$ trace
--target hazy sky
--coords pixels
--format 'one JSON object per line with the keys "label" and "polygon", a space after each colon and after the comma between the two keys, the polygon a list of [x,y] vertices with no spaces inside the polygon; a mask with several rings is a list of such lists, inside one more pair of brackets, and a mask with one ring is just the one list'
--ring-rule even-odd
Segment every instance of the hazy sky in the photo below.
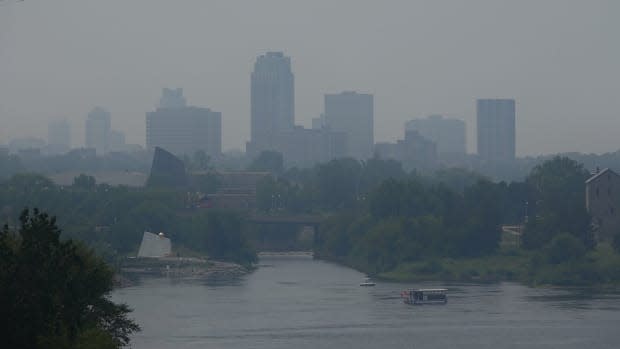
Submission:
{"label": "hazy sky", "polygon": [[517,151],[519,155],[570,151],[601,152],[618,150],[620,141],[620,1],[568,0],[456,0],[452,1],[284,0],[24,0],[0,0],[0,144],[19,136],[46,137],[48,120],[65,118],[73,123],[73,145],[83,145],[85,116],[94,105],[104,106],[111,111],[113,128],[126,132],[129,142],[145,144],[145,112],[156,107],[162,87],[183,87],[189,103],[223,112],[223,149],[242,148],[249,137],[249,76],[256,56],[268,50],[280,50],[291,56],[296,82],[296,122],[306,126],[323,110],[323,94],[351,90],[375,94],[375,141],[402,138],[404,121],[438,112],[467,120],[469,150],[475,150],[475,98],[515,98],[517,102]]}

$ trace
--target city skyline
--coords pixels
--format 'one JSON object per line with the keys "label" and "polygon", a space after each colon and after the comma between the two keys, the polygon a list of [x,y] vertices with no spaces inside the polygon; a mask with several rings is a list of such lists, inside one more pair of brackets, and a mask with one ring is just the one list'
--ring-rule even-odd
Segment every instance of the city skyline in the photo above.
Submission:
{"label": "city skyline", "polygon": [[[262,4],[246,3],[243,9],[223,1],[207,4],[135,1],[118,10],[119,3],[72,3],[62,0],[52,3],[25,2],[1,8],[0,20],[0,143],[7,144],[10,137],[45,137],[48,119],[61,116],[72,123],[72,144],[83,144],[83,116],[95,105],[105,106],[114,116],[115,128],[126,132],[128,143],[145,144],[144,112],[154,108],[154,98],[164,86],[182,86],[196,106],[209,106],[223,113],[223,149],[242,148],[250,138],[248,77],[255,55],[270,51],[283,51],[295,61],[297,124],[308,127],[322,109],[323,95],[348,90],[358,90],[375,95],[375,142],[394,141],[400,137],[403,123],[412,118],[437,113],[449,117],[458,116],[467,122],[468,153],[475,152],[475,100],[479,98],[513,98],[520,102],[516,133],[528,141],[517,143],[517,156],[575,151],[600,153],[620,149],[616,134],[620,128],[619,71],[620,48],[613,37],[619,28],[612,15],[618,11],[618,2],[604,1],[492,4],[480,1],[451,4],[426,1],[388,5],[354,1],[359,16],[348,18],[351,2],[277,3],[269,0]],[[152,15],[141,27],[132,26],[147,4]],[[107,30],[110,18],[119,25],[113,30]],[[98,19],[87,15],[95,11],[106,15]],[[207,50],[194,43],[209,41]],[[342,20],[349,20],[349,29],[341,28]],[[164,22],[181,23],[177,26],[159,26]],[[228,35],[222,40],[220,28],[226,28]],[[310,18],[321,16],[321,27]],[[443,26],[433,25],[440,19]]]}

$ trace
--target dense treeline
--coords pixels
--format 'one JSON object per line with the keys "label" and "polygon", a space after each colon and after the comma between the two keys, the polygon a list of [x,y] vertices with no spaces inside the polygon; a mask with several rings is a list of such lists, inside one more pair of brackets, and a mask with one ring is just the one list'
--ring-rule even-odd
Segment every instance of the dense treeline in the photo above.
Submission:
{"label": "dense treeline", "polygon": [[[523,182],[493,182],[476,173],[461,169],[442,169],[429,176],[405,172],[399,162],[375,158],[364,161],[337,159],[310,169],[283,169],[281,155],[268,151],[253,162],[248,169],[273,172],[274,176],[265,178],[257,187],[257,208],[267,214],[317,214],[329,217],[321,228],[314,247],[317,256],[342,261],[372,273],[387,273],[403,270],[403,266],[433,262],[423,270],[439,270],[440,260],[486,258],[511,255],[511,265],[519,264],[519,268],[501,271],[515,278],[555,282],[558,269],[565,279],[577,266],[589,272],[574,273],[581,281],[618,279],[608,269],[616,262],[608,241],[597,246],[584,201],[585,180],[590,175],[581,164],[567,158],[557,157],[536,166]],[[0,185],[0,218],[10,221],[22,207],[36,205],[59,217],[66,236],[84,240],[109,256],[136,252],[143,230],[166,232],[176,244],[214,257],[249,263],[257,257],[245,238],[255,227],[244,226],[242,216],[233,212],[191,209],[185,192],[156,188],[134,189],[97,184],[92,177],[79,176],[71,187],[56,186],[43,176],[21,173]],[[507,237],[500,226],[526,224],[522,234],[506,247]],[[208,158],[198,156],[188,162],[197,168],[211,168]],[[620,246],[620,236],[615,239],[615,246]],[[475,277],[480,273],[475,270],[468,273]]]}
{"label": "dense treeline", "polygon": [[34,174],[19,174],[0,184],[0,218],[12,225],[17,225],[13,217],[17,217],[23,207],[37,207],[57,217],[64,228],[63,236],[84,241],[111,260],[117,255],[134,254],[137,250],[144,231],[165,232],[172,240],[176,250],[190,249],[199,253],[207,253],[210,257],[230,260],[242,263],[251,263],[257,257],[243,235],[242,218],[234,213],[228,212],[196,210],[188,207],[188,198],[185,192],[164,189],[134,188],[96,184],[94,178],[87,176],[76,177],[73,185],[64,187],[56,185],[43,176]]}
{"label": "dense treeline", "polygon": [[342,260],[372,273],[382,273],[393,269],[401,263],[439,256],[466,257],[485,255],[494,252],[498,245],[501,237],[499,208],[496,204],[499,194],[491,188],[492,184],[488,182],[480,182],[468,188],[462,195],[440,185],[427,186],[413,179],[400,181],[392,180],[385,181],[371,193],[367,207],[357,211],[336,215],[330,218],[320,232],[316,254]]}
{"label": "dense treeline", "polygon": [[[535,167],[523,182],[492,182],[480,175],[462,169],[443,169],[428,177],[404,172],[398,162],[373,158],[365,162],[348,159],[335,160],[308,170],[292,170],[281,172],[277,179],[267,179],[259,186],[258,195],[259,208],[267,212],[315,213],[328,215],[329,219],[322,225],[314,248],[317,256],[343,262],[370,273],[393,273],[407,269],[406,273],[429,274],[429,276],[465,279],[483,277],[479,269],[484,269],[489,279],[505,278],[547,283],[587,283],[620,281],[620,261],[606,240],[597,245],[585,205],[585,181],[590,175],[583,165],[564,157],[555,157]],[[455,275],[448,269],[471,264],[450,261],[463,260],[479,259],[469,270],[458,270],[467,275]],[[502,233],[501,225],[523,225],[521,237]],[[613,244],[620,247],[620,234]]]}

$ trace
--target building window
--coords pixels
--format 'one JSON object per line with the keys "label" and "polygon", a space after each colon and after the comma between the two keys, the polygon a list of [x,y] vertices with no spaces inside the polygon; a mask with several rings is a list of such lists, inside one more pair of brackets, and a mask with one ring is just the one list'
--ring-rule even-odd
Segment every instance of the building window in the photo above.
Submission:
{"label": "building window", "polygon": [[615,212],[614,207],[610,206],[609,210],[611,215],[614,215],[614,210]]}
{"label": "building window", "polygon": [[596,191],[596,196],[599,197],[599,189],[597,186]]}

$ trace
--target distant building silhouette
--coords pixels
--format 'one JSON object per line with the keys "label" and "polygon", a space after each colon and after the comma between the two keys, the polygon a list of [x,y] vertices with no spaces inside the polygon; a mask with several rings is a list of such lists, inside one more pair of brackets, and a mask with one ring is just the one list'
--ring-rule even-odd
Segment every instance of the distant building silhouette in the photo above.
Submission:
{"label": "distant building silhouette", "polygon": [[292,129],[294,125],[294,76],[291,70],[291,60],[281,52],[269,52],[257,58],[251,77],[251,139],[246,148],[248,154],[255,156],[263,150],[274,150],[274,141],[278,132]]}
{"label": "distant building silhouette", "polygon": [[297,126],[289,130],[283,131],[279,131],[274,141],[274,148],[282,153],[285,167],[295,167],[304,168],[311,167],[319,163],[324,163],[336,158],[340,158],[345,156],[346,142],[346,136],[344,132],[335,132],[325,128],[315,129],[307,129],[300,126]]}
{"label": "distant building silhouette", "polygon": [[514,161],[516,154],[515,115],[515,99],[479,99],[477,102],[477,148],[479,157],[484,160],[491,162],[501,162]]}
{"label": "distant building silhouette", "polygon": [[346,155],[359,159],[366,159],[372,157],[374,142],[374,118],[373,95],[369,94],[360,94],[356,92],[344,92],[337,94],[325,94],[324,105],[325,111],[324,115],[325,126],[333,131],[346,133]]}
{"label": "distant building silhouette", "polygon": [[183,89],[179,88],[175,89],[163,88],[162,95],[160,99],[159,108],[168,109],[177,109],[186,107],[186,100],[183,95]]}
{"label": "distant building silhouette", "polygon": [[419,135],[433,142],[437,145],[437,151],[440,157],[445,154],[454,155],[462,155],[466,153],[466,137],[465,122],[461,120],[455,119],[445,118],[441,115],[432,115],[422,119],[415,119],[407,122],[404,128],[408,131],[417,131]]}
{"label": "distant building silhouette", "polygon": [[65,120],[59,121],[51,121],[48,125],[48,144],[47,149],[48,153],[53,154],[63,154],[69,151],[71,147],[71,128],[69,122]]}
{"label": "distant building silhouette", "polygon": [[603,169],[594,173],[586,182],[586,208],[591,216],[595,235],[600,240],[611,240],[620,230],[620,175],[610,169]]}
{"label": "distant building silhouette", "polygon": [[125,134],[121,131],[111,130],[109,136],[109,151],[112,152],[126,152],[127,149],[126,138]]}
{"label": "distant building silhouette", "polygon": [[92,148],[96,150],[97,155],[105,155],[109,150],[109,137],[111,126],[111,117],[109,112],[103,108],[99,107],[95,107],[87,116],[85,134],[85,142],[87,148]]}
{"label": "distant building silhouette", "polygon": [[24,138],[20,138],[12,139],[9,143],[8,147],[10,153],[15,154],[25,151],[29,151],[38,150],[40,154],[41,149],[45,148],[46,143],[43,139],[32,137],[28,137]]}
{"label": "distant building silhouette", "polygon": [[403,140],[399,140],[395,143],[377,143],[374,148],[375,155],[384,159],[393,159],[401,162],[404,168],[407,170],[417,169],[426,171],[435,169],[437,165],[437,147],[435,143],[422,136],[415,130],[409,130],[405,132],[405,136]]}
{"label": "distant building silhouette", "polygon": [[312,129],[319,130],[317,129],[321,129],[325,127],[324,115],[322,114],[320,117],[312,118]]}
{"label": "distant building silhouette", "polygon": [[212,157],[219,157],[221,153],[222,129],[221,113],[213,111],[208,108],[185,106],[185,100],[182,95],[182,89],[172,90],[164,89],[160,103],[161,107],[155,111],[146,113],[146,139],[147,149],[152,151],[156,147],[160,147],[176,155],[192,155],[200,149]]}

